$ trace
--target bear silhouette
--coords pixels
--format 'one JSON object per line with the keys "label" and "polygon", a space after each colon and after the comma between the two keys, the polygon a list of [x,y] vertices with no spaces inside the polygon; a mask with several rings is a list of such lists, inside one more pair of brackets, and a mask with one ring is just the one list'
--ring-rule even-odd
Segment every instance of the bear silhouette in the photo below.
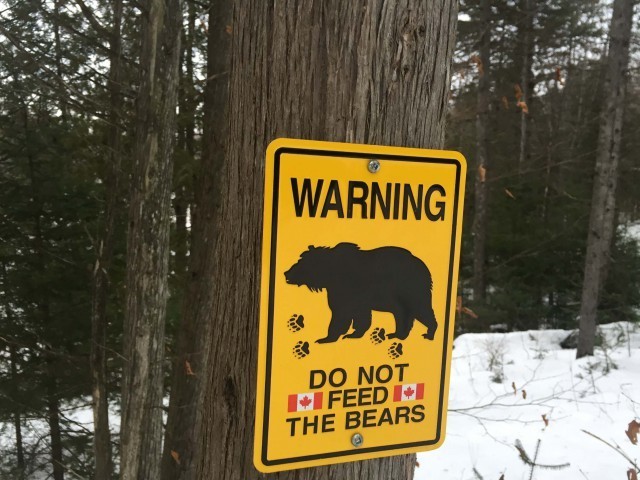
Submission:
{"label": "bear silhouette", "polygon": [[[307,287],[314,293],[326,288],[328,304],[332,313],[327,336],[318,340],[317,343],[330,343],[342,338],[361,338],[371,327],[373,310],[393,313],[396,325],[396,332],[388,334],[388,338],[407,339],[415,319],[427,327],[427,333],[422,336],[432,341],[437,329],[437,323],[432,307],[432,277],[425,263],[407,250],[399,247],[382,247],[370,250],[360,250],[358,245],[351,243],[341,243],[333,247],[320,247],[310,246],[302,253],[298,262],[285,273],[286,283]],[[353,333],[347,333],[353,324]]]}

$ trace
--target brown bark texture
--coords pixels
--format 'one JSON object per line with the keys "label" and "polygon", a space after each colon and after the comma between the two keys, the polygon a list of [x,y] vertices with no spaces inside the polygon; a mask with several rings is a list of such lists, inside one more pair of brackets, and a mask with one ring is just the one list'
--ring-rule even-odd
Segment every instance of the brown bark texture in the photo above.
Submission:
{"label": "brown bark texture", "polygon": [[140,81],[136,109],[136,129],[130,197],[129,223],[127,242],[126,302],[123,344],[125,361],[123,372],[121,442],[121,480],[159,479],[161,454],[164,341],[165,320],[168,285],[169,232],[171,209],[171,190],[175,128],[182,7],[180,0],[148,0],[141,5],[141,36]]}
{"label": "brown bark texture", "polygon": [[213,220],[220,203],[219,174],[225,154],[224,145],[227,129],[227,108],[230,60],[229,51],[231,36],[228,28],[231,23],[231,3],[226,0],[215,0],[210,3],[208,32],[207,81],[205,88],[203,138],[203,152],[198,172],[192,222],[192,244],[180,325],[177,334],[177,351],[173,367],[170,403],[165,436],[162,469],[162,480],[196,480],[195,462],[197,447],[197,432],[201,421],[203,382],[207,377],[203,357],[216,298],[216,290],[220,288],[214,258],[214,245],[218,224]]}
{"label": "brown bark texture", "polygon": [[482,34],[480,40],[479,54],[481,65],[478,82],[476,128],[476,165],[474,215],[472,228],[473,242],[473,299],[484,303],[486,295],[485,265],[486,261],[487,204],[488,189],[486,181],[487,171],[489,166],[488,149],[488,141],[490,82],[491,6],[489,0],[481,0],[481,16],[480,21]]}
{"label": "brown bark texture", "polygon": [[212,324],[205,347],[204,383],[205,387],[196,478],[235,480],[266,478],[317,480],[336,479],[411,479],[415,466],[415,456],[409,455],[266,475],[259,474],[252,465],[258,326],[258,300],[264,161],[267,144],[278,136],[416,147],[441,147],[444,139],[445,115],[449,92],[450,64],[454,44],[457,6],[453,0],[434,0],[427,2],[413,0],[352,2],[311,0],[303,2],[287,0],[281,2],[238,0],[233,5],[227,148],[225,162],[215,174],[220,175],[221,203],[213,219],[216,229],[211,247],[214,260],[213,272],[217,282],[210,312]]}
{"label": "brown bark texture", "polygon": [[91,320],[92,336],[90,365],[92,378],[92,405],[94,424],[94,434],[95,480],[110,480],[112,473],[111,437],[109,427],[106,354],[107,310],[107,302],[109,283],[109,270],[112,259],[115,229],[118,212],[118,200],[120,193],[121,145],[120,111],[122,102],[120,85],[121,81],[121,48],[120,31],[122,15],[122,0],[113,0],[113,27],[110,40],[110,73],[109,77],[110,105],[109,119],[111,123],[108,134],[107,145],[109,150],[105,186],[105,207],[102,232],[97,247],[96,263],[93,268],[91,310]]}
{"label": "brown bark texture", "polygon": [[614,0],[610,31],[610,37],[603,92],[603,106],[601,111],[596,162],[587,245],[580,313],[579,334],[577,352],[577,358],[593,354],[597,324],[597,311],[601,289],[604,283],[615,225],[615,199],[618,176],[618,170],[629,58],[629,50],[634,0]]}

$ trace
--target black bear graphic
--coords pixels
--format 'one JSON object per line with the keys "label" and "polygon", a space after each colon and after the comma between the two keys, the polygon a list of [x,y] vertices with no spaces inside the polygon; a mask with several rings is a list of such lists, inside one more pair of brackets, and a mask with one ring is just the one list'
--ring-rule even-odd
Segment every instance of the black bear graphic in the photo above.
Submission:
{"label": "black bear graphic", "polygon": [[[341,243],[332,248],[311,246],[301,254],[299,261],[285,273],[287,283],[307,287],[313,291],[327,290],[328,304],[332,314],[327,336],[316,343],[328,343],[337,341],[342,334],[346,338],[361,338],[370,328],[372,321],[372,310],[392,313],[395,317],[396,332],[388,334],[388,338],[406,339],[416,319],[427,327],[426,339],[433,340],[438,325],[432,307],[432,280],[430,272],[424,262],[405,249],[397,247],[382,247],[371,250],[360,250],[358,245],[351,243]],[[354,331],[346,336],[353,322]]]}

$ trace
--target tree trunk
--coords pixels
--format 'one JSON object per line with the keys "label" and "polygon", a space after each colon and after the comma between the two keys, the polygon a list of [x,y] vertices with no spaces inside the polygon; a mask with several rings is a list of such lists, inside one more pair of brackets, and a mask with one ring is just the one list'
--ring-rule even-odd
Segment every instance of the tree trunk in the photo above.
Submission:
{"label": "tree trunk", "polygon": [[187,3],[187,26],[182,28],[182,38],[181,63],[179,87],[179,116],[178,149],[183,155],[176,157],[174,168],[174,191],[173,206],[176,222],[174,241],[174,264],[180,290],[184,290],[184,281],[188,265],[189,243],[189,230],[187,226],[187,214],[193,195],[191,167],[195,157],[195,119],[197,102],[195,98],[193,56],[196,13],[194,1]]}
{"label": "tree trunk", "polygon": [[[47,420],[50,431],[51,460],[54,480],[64,480],[64,468],[60,420],[60,415],[57,382],[57,371],[50,345],[45,344],[44,357],[46,375],[45,384],[46,392]],[[29,154],[28,161],[32,197],[36,209],[34,213],[34,242],[37,259],[37,268],[39,275],[44,277],[46,273],[44,237],[42,227],[43,204],[40,198],[40,186],[34,160]],[[45,334],[45,338],[50,338],[51,327],[52,322],[49,301],[49,294],[47,288],[35,292],[37,304],[37,313]],[[28,138],[29,124],[29,113],[25,106],[23,113],[23,118],[25,138]]]}
{"label": "tree trunk", "polygon": [[[443,145],[445,116],[449,92],[450,61],[454,44],[457,12],[456,2],[449,0],[387,2],[371,0],[358,4],[332,0],[267,2],[235,1],[232,26],[230,87],[226,160],[216,173],[220,176],[221,200],[213,220],[216,236],[210,239],[217,287],[213,293],[211,335],[206,335],[204,375],[205,392],[197,461],[197,478],[241,480],[265,478],[252,467],[252,443],[255,407],[256,363],[258,331],[258,301],[264,159],[266,147],[270,140],[282,136],[420,147],[439,147]],[[319,468],[298,470],[270,476],[283,479],[412,479],[416,456],[406,455]]]}
{"label": "tree trunk", "polygon": [[475,301],[485,302],[486,296],[485,269],[486,257],[487,205],[488,190],[486,180],[486,174],[489,163],[488,156],[488,143],[487,134],[489,123],[490,69],[491,13],[490,0],[481,0],[481,11],[480,26],[482,33],[480,40],[480,63],[477,100],[476,135],[476,141],[477,169],[475,181],[475,193],[474,216],[472,229],[473,239],[473,297]]}
{"label": "tree trunk", "polygon": [[[231,23],[231,3],[226,0],[215,0],[210,3],[208,32],[207,73],[208,80],[205,87],[203,149],[196,189],[196,197],[192,220],[192,244],[189,270],[180,326],[178,330],[177,353],[173,368],[171,395],[163,455],[162,480],[193,480],[197,478],[194,464],[197,448],[197,429],[200,423],[199,415],[202,409],[202,382],[206,378],[202,353],[206,346],[211,318],[216,299],[216,289],[220,287],[212,245],[216,238],[218,224],[213,220],[220,203],[219,175],[225,154],[224,146],[227,130],[227,102],[228,98],[231,36],[228,27]],[[179,461],[172,457],[172,452],[178,455]]]}
{"label": "tree trunk", "polygon": [[629,57],[629,48],[634,0],[614,0],[610,32],[610,40],[603,92],[604,104],[601,112],[595,173],[588,236],[580,315],[580,321],[577,358],[593,354],[596,331],[599,296],[604,280],[603,276],[609,259],[610,248],[615,226],[615,198],[618,176],[619,157],[626,90],[626,85]]}
{"label": "tree trunk", "polygon": [[534,43],[534,34],[533,29],[535,13],[535,0],[521,0],[523,17],[521,26],[522,62],[520,85],[522,93],[521,101],[527,105],[527,109],[521,107],[520,122],[520,138],[519,161],[518,168],[521,173],[527,166],[528,152],[528,131],[529,115],[526,111],[530,108],[531,97],[533,86],[532,64]]}
{"label": "tree trunk", "polygon": [[[60,81],[64,81],[62,66],[62,58],[63,58],[60,33],[60,0],[54,0],[54,22],[53,26],[54,30],[55,62],[57,76],[59,77]],[[60,95],[59,100],[60,101],[59,105],[63,121],[66,121],[67,117],[67,104],[64,95]]]}
{"label": "tree trunk", "polygon": [[[21,423],[21,415],[19,402],[15,401],[15,409],[13,413],[13,421],[15,430],[17,471],[19,472],[19,479],[23,479],[25,466],[23,441]],[[18,379],[17,368],[18,358],[15,345],[11,340],[8,344],[10,355],[10,367],[12,383],[16,392],[17,392]],[[11,322],[10,306],[6,306],[5,309],[9,321]]]}
{"label": "tree trunk", "polygon": [[111,438],[109,428],[106,356],[106,334],[108,322],[106,311],[109,279],[108,274],[112,258],[120,190],[121,143],[120,112],[122,103],[121,94],[121,43],[120,36],[122,13],[122,0],[113,0],[113,28],[110,43],[110,75],[109,79],[110,99],[110,125],[107,143],[109,151],[105,187],[105,206],[103,231],[97,246],[97,256],[93,271],[91,314],[92,338],[91,348],[92,402],[94,425],[95,480],[110,480],[112,473]]}
{"label": "tree trunk", "polygon": [[124,336],[124,355],[126,359],[123,374],[121,445],[121,479],[126,480],[142,480],[159,478],[161,457],[164,339],[166,304],[168,293],[168,279],[169,235],[171,208],[171,188],[180,44],[182,9],[180,0],[149,0],[142,5],[142,32],[140,67],[141,76],[137,101],[135,145],[127,244],[127,291]]}
{"label": "tree trunk", "polygon": [[53,480],[64,480],[64,469],[60,423],[60,417],[59,402],[57,388],[57,383],[55,375],[55,368],[51,359],[47,359],[47,371],[50,376],[47,380],[47,394],[48,422],[50,430],[51,446],[51,455],[53,470]]}

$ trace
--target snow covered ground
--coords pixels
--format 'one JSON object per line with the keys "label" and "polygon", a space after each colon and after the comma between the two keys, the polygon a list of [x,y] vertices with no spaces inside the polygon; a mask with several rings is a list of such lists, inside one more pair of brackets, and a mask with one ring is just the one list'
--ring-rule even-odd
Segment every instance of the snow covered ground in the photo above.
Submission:
{"label": "snow covered ground", "polygon": [[[617,445],[637,464],[640,460],[640,445],[633,445],[625,433],[631,420],[640,420],[640,325],[617,323],[600,327],[606,342],[593,357],[575,360],[575,350],[561,350],[560,343],[570,332],[558,330],[462,335],[455,340],[452,363],[448,421],[445,443],[439,450],[419,454],[415,480],[500,480],[529,480],[530,469],[521,459],[515,445],[518,440],[529,457],[533,458],[539,441],[537,463],[551,465],[571,464],[559,470],[536,468],[533,478],[537,480],[625,480],[630,465],[621,454],[585,432],[590,432],[613,445]],[[91,409],[84,407],[66,413],[79,426],[91,429]],[[47,428],[41,420],[26,422],[24,433],[29,443],[40,437]],[[14,435],[10,424],[0,425],[0,454],[12,448]],[[48,458],[46,443],[38,448],[42,471],[29,476],[33,479],[47,478]],[[111,420],[116,435],[118,418],[114,411]]]}
{"label": "snow covered ground", "polygon": [[621,454],[586,432],[590,433],[619,448],[637,464],[640,459],[640,445],[633,445],[625,432],[633,419],[640,421],[640,327],[625,322],[601,326],[604,342],[593,357],[575,360],[575,349],[563,350],[559,344],[570,332],[559,330],[534,331],[499,334],[467,334],[456,338],[454,345],[446,441],[439,450],[419,454],[415,479],[420,480],[500,480],[514,480],[529,479],[531,468],[522,461],[515,444],[519,441],[527,455],[533,459],[540,440],[536,463],[551,465],[570,464],[558,470],[535,468],[533,478],[541,480],[560,480],[587,479],[591,480],[626,479],[630,464]]}

